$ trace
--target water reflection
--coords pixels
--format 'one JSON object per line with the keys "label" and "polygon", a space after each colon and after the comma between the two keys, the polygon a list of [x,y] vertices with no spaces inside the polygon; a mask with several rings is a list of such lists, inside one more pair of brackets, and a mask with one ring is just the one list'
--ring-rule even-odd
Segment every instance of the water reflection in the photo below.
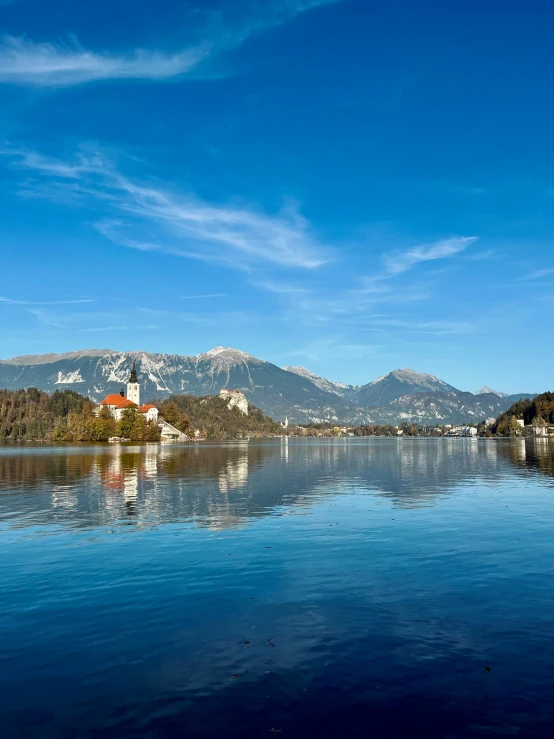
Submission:
{"label": "water reflection", "polygon": [[554,442],[551,438],[538,437],[534,437],[530,439],[517,439],[511,444],[505,444],[499,445],[499,454],[503,457],[510,460],[514,464],[523,472],[529,474],[534,472],[538,472],[550,477],[554,477]]}
{"label": "water reflection", "polygon": [[219,489],[221,493],[233,492],[245,487],[248,480],[248,452],[246,448],[237,459],[229,459],[226,464],[224,469],[219,474]]}
{"label": "water reflection", "polygon": [[522,739],[551,737],[554,718],[551,706],[554,627],[552,600],[553,444],[548,440],[378,439],[280,440],[257,443],[74,447],[0,448],[0,576],[3,591],[0,617],[0,723],[8,739],[61,739],[67,737],[135,738],[187,736],[237,739],[281,734],[291,739],[349,737],[383,736],[437,739],[517,734]]}
{"label": "water reflection", "polygon": [[[165,445],[32,448],[1,448],[0,453],[0,518],[21,526],[47,521],[78,526],[112,525],[121,522],[151,525],[158,522],[191,520],[198,524],[218,529],[239,526],[252,517],[260,517],[284,505],[307,506],[319,497],[354,490],[369,490],[403,508],[435,505],[438,498],[468,481],[480,480],[492,486],[507,475],[540,473],[554,478],[554,457],[551,440],[537,438],[494,441],[451,439],[353,440],[309,441],[285,439],[259,443],[211,444],[191,446]],[[17,492],[26,494],[18,497],[15,511],[10,498]]]}

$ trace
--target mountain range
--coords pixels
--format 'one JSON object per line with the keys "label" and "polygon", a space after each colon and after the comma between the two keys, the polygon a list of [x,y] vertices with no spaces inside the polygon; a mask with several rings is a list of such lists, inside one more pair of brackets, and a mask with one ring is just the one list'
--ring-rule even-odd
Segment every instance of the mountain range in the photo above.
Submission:
{"label": "mountain range", "polygon": [[395,424],[401,422],[428,424],[476,421],[499,415],[518,399],[534,396],[528,393],[508,395],[484,387],[475,394],[461,391],[432,375],[405,369],[395,370],[364,385],[355,386],[329,380],[315,374],[304,367],[281,367],[232,348],[217,347],[207,352],[192,356],[143,352],[139,351],[119,352],[108,349],[91,349],[60,354],[28,355],[0,361],[0,387],[13,390],[33,386],[50,393],[58,389],[70,388],[97,401],[109,393],[117,393],[127,382],[133,361],[137,365],[143,401],[167,397],[172,394],[212,395],[224,387],[242,390],[250,402],[275,419],[281,420],[287,417],[295,423],[330,422],[353,424],[380,423]]}

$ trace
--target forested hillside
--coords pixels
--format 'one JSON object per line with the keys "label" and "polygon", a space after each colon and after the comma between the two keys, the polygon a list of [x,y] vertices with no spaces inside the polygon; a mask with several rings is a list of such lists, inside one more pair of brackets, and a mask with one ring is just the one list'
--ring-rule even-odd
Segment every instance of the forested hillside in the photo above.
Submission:
{"label": "forested hillside", "polygon": [[159,441],[160,431],[156,424],[146,422],[144,417],[133,409],[126,409],[121,420],[116,422],[104,408],[97,417],[93,412],[94,404],[87,398],[71,390],[56,391],[51,396],[34,388],[16,391],[0,390],[0,441],[44,441],[75,442],[99,442],[106,441],[113,436],[121,436],[136,441]]}
{"label": "forested hillside", "polygon": [[545,423],[550,424],[554,424],[554,392],[547,392],[538,395],[531,399],[523,399],[516,402],[505,412],[499,416],[496,423],[492,428],[493,433],[504,434],[509,434],[514,426],[514,419],[524,419],[525,425],[534,424],[541,425]]}
{"label": "forested hillside", "polygon": [[0,440],[42,439],[52,438],[56,429],[62,424],[66,425],[69,415],[82,416],[87,403],[92,413],[92,404],[85,398],[72,390],[57,391],[51,396],[34,388],[16,391],[0,390]]}
{"label": "forested hillside", "polygon": [[175,395],[166,400],[155,403],[159,409],[162,417],[185,433],[190,433],[191,428],[200,430],[207,438],[220,439],[227,439],[245,436],[262,436],[280,434],[284,433],[281,425],[265,415],[256,407],[250,405],[248,416],[244,415],[235,407],[228,409],[226,400],[218,396],[197,397],[192,395]]}
{"label": "forested hillside", "polygon": [[[124,411],[121,420],[116,423],[107,409],[103,409],[97,417],[93,412],[95,405],[87,398],[71,390],[57,391],[50,395],[35,388],[14,391],[0,390],[0,441],[103,442],[116,435],[136,441],[160,441],[160,430],[155,423],[147,423],[143,415],[131,408]],[[229,439],[245,436],[262,436],[282,433],[282,427],[266,416],[258,409],[252,406],[247,417],[236,408],[229,409],[225,400],[217,396],[199,397],[188,395],[178,395],[156,403],[162,417],[191,437],[197,428],[206,438]]]}

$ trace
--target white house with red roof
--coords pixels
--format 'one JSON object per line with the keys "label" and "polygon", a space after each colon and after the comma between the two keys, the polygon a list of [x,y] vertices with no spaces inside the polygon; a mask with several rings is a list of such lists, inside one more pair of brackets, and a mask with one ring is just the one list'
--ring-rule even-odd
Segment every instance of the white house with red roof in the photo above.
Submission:
{"label": "white house with red roof", "polygon": [[123,412],[127,408],[135,408],[138,413],[144,414],[146,422],[152,421],[157,422],[159,413],[157,408],[151,404],[140,405],[140,387],[137,376],[135,362],[133,362],[131,374],[127,386],[127,397],[123,388],[119,394],[110,394],[103,399],[95,410],[95,412],[98,416],[102,408],[108,408],[111,414],[116,420],[120,420]]}

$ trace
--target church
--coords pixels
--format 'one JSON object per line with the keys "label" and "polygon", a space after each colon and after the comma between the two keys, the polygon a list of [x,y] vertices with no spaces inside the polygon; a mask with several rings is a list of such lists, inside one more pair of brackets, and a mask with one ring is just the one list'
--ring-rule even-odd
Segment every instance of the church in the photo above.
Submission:
{"label": "church", "polygon": [[133,362],[131,373],[127,385],[127,396],[122,388],[119,394],[110,394],[103,399],[94,411],[98,415],[102,408],[107,408],[116,420],[120,420],[123,412],[127,408],[135,408],[138,413],[144,414],[146,421],[158,421],[158,410],[153,404],[140,405],[140,386],[138,381],[135,362]]}

